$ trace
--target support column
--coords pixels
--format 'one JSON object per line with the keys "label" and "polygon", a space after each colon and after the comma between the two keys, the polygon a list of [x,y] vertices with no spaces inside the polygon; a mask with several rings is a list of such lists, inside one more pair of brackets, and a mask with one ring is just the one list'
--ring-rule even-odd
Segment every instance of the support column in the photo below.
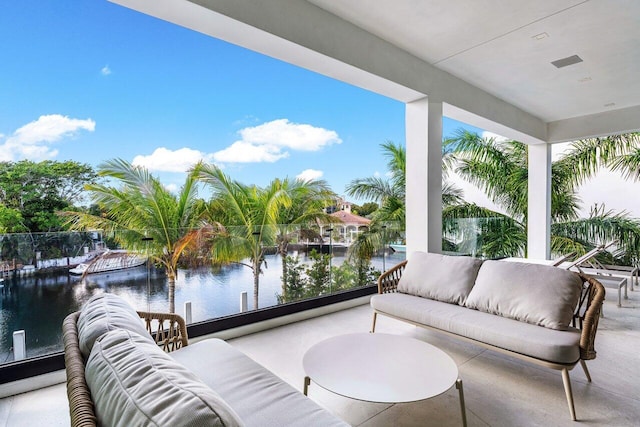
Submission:
{"label": "support column", "polygon": [[441,253],[442,249],[442,103],[423,99],[406,104],[405,120],[406,132],[406,227],[407,253],[418,251],[426,251],[434,253]]}
{"label": "support column", "polygon": [[527,257],[535,259],[550,259],[551,249],[550,237],[551,231],[551,144],[546,144],[528,145],[528,209],[527,232]]}

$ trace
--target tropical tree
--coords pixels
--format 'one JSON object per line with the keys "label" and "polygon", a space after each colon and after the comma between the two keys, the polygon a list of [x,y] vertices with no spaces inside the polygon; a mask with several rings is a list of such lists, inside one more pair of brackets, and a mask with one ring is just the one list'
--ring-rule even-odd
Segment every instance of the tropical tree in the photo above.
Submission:
{"label": "tropical tree", "polygon": [[292,180],[287,178],[281,182],[282,191],[286,192],[291,202],[286,206],[282,206],[279,211],[276,225],[277,229],[276,243],[278,252],[282,259],[282,299],[287,301],[287,282],[289,278],[288,246],[293,239],[316,238],[322,238],[316,230],[318,223],[331,223],[337,221],[334,217],[325,213],[324,208],[335,199],[335,195],[324,180]]}
{"label": "tropical tree", "polygon": [[621,172],[625,179],[632,179],[636,181],[640,180],[640,132],[633,133],[620,135],[609,137],[613,140],[621,147],[623,152],[614,157],[607,162],[607,164],[612,170]]}
{"label": "tropical tree", "polygon": [[401,230],[405,230],[405,194],[406,172],[406,151],[404,147],[391,141],[381,144],[383,154],[387,160],[388,179],[376,176],[353,180],[346,188],[347,193],[351,196],[379,203],[380,207],[372,215],[374,221],[398,223]]}
{"label": "tropical tree", "polygon": [[[199,180],[208,185],[212,192],[212,198],[206,210],[206,217],[210,224],[215,224],[215,231],[212,235],[211,246],[211,257],[214,263],[238,263],[248,267],[253,271],[254,297],[254,309],[258,309],[259,279],[265,260],[265,249],[276,245],[276,238],[282,210],[290,209],[292,205],[290,183],[275,179],[267,186],[263,188],[253,185],[245,185],[232,179],[216,166],[200,163],[194,170]],[[247,258],[250,263],[244,263]]]}
{"label": "tropical tree", "polygon": [[[480,242],[481,252],[486,256],[510,255],[514,256],[526,254],[528,177],[527,145],[516,141],[505,141],[494,138],[483,138],[474,133],[462,130],[452,138],[446,140],[444,146],[447,151],[451,152],[459,175],[484,191],[493,202],[502,209],[504,214],[467,203],[447,207],[443,211],[444,232],[453,230],[455,222],[461,218],[476,218],[480,220],[479,231],[484,240]],[[581,255],[598,244],[615,240],[619,257],[637,259],[640,246],[640,222],[630,219],[627,214],[608,211],[602,206],[592,209],[588,218],[579,218],[580,200],[577,193],[580,186],[593,176],[601,167],[609,166],[623,168],[620,158],[640,145],[637,134],[596,138],[573,142],[568,150],[552,163],[551,217],[552,221],[552,252],[558,254],[574,252]]]}
{"label": "tropical tree", "polygon": [[[58,162],[49,160],[36,163],[28,160],[24,160],[17,162],[0,162],[0,202],[4,208],[10,209],[19,212],[19,219],[14,213],[7,218],[10,229],[17,221],[21,228],[25,228],[31,232],[49,232],[62,230],[62,224],[55,212],[62,210],[66,210],[83,199],[84,184],[96,182],[96,173],[91,166],[73,161]],[[4,216],[0,221],[5,222]]]}
{"label": "tropical tree", "polygon": [[201,226],[199,220],[202,210],[198,208],[196,172],[190,172],[187,176],[185,182],[177,195],[168,190],[159,180],[142,167],[134,166],[122,159],[114,159],[101,164],[98,169],[98,175],[115,181],[116,185],[88,184],[85,188],[89,191],[93,201],[101,209],[102,215],[80,212],[65,211],[61,214],[72,229],[99,229],[111,234],[117,243],[126,249],[147,254],[152,261],[163,266],[166,272],[169,286],[169,311],[174,312],[175,283],[181,256],[201,235],[195,230]]}
{"label": "tropical tree", "polygon": [[[383,154],[387,160],[387,179],[377,176],[353,180],[347,187],[347,195],[363,199],[372,200],[380,204],[380,208],[372,213],[373,222],[384,223],[397,223],[400,230],[405,230],[405,223],[406,211],[405,207],[406,169],[406,151],[405,147],[390,141],[381,144]],[[458,204],[462,202],[462,190],[446,180],[447,174],[452,158],[451,153],[445,150],[443,154],[443,171],[444,179],[442,189],[442,201],[444,207]]]}
{"label": "tropical tree", "polygon": [[[406,149],[402,145],[387,141],[381,145],[382,151],[387,160],[387,179],[377,176],[353,180],[347,187],[347,194],[363,199],[375,200],[381,207],[372,213],[372,224],[370,228],[370,232],[363,235],[354,242],[350,251],[354,256],[370,258],[376,250],[381,249],[386,239],[382,237],[398,238],[405,229],[406,208],[405,204],[406,170]],[[443,208],[459,205],[463,202],[463,191],[446,179],[453,160],[451,151],[443,150],[443,173],[442,198]]]}

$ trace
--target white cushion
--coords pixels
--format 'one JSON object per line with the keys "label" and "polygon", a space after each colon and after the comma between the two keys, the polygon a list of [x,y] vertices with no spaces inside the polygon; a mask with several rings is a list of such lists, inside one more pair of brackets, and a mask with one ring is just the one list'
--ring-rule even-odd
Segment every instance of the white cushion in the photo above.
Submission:
{"label": "white cushion", "polygon": [[581,334],[579,330],[570,327],[565,331],[550,329],[507,318],[478,311],[455,305],[398,293],[390,293],[372,296],[370,305],[380,312],[445,331],[511,351],[555,363],[575,364],[580,358],[580,349],[579,345]]}
{"label": "white cushion", "polygon": [[114,294],[104,293],[93,297],[83,306],[77,322],[78,332],[79,348],[85,359],[89,356],[95,341],[106,332],[117,329],[124,329],[132,331],[148,338],[149,343],[154,341],[147,331],[142,321],[135,310],[122,298]]}
{"label": "white cushion", "polygon": [[[193,372],[197,377],[214,390],[233,408],[247,427],[310,427],[314,426],[329,427],[348,427],[347,423],[343,422],[321,407],[317,403],[229,344],[219,339],[206,339],[169,353],[170,356]],[[294,378],[297,386],[300,378]]]}
{"label": "white cushion", "polygon": [[450,256],[421,252],[413,252],[410,256],[398,284],[397,292],[419,296],[440,301],[463,305],[472,288],[482,261],[475,258],[459,256]]}
{"label": "white cushion", "polygon": [[[106,333],[96,341],[86,365],[85,373],[87,382],[91,392],[99,425],[118,427],[143,426],[223,426],[228,427],[241,426],[242,423],[234,411],[217,394],[201,381],[189,370],[174,360],[157,346],[139,335],[125,330],[115,330]],[[209,369],[215,370],[217,366],[211,365]]]}
{"label": "white cushion", "polygon": [[466,302],[467,307],[488,313],[500,315],[505,317],[557,330],[567,330],[578,302],[582,290],[583,282],[577,274],[560,268],[534,264],[498,261],[489,261],[484,262],[479,272],[474,286]]}

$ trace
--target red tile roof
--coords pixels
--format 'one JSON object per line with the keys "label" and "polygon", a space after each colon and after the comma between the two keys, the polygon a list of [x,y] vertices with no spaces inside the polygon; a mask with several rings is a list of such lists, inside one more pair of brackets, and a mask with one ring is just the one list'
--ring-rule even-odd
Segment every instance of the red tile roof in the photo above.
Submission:
{"label": "red tile roof", "polygon": [[372,221],[368,219],[345,211],[338,211],[329,215],[339,218],[343,223],[348,224],[369,225]]}

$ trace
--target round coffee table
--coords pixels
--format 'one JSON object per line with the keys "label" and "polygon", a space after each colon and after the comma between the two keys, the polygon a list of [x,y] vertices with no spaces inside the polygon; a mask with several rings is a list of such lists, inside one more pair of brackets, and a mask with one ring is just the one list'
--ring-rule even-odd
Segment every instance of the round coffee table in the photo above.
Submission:
{"label": "round coffee table", "polygon": [[303,392],[306,396],[311,381],[332,392],[347,397],[370,402],[391,403],[411,402],[428,399],[442,394],[455,385],[459,393],[463,425],[467,426],[462,381],[458,377],[458,369],[454,361],[443,351],[428,343],[404,336],[376,333],[356,333],[333,337],[315,344],[304,354],[303,365],[306,374]]}

